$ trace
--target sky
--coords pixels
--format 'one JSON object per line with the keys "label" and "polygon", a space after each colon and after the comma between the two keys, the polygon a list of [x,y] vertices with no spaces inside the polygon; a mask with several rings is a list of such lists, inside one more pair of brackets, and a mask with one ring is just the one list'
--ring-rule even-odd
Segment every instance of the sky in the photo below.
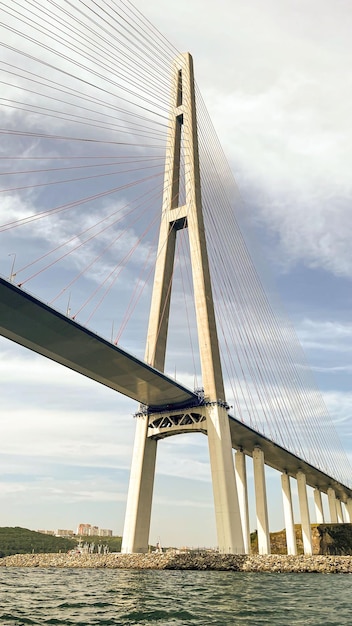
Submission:
{"label": "sky", "polygon": [[[350,244],[352,233],[351,198],[352,129],[349,122],[352,85],[350,70],[352,48],[350,3],[311,0],[259,1],[219,0],[216,5],[208,0],[184,0],[164,2],[151,0],[147,5],[140,0],[134,4],[179,50],[193,53],[197,81],[236,180],[249,227],[261,245],[261,255],[266,258],[270,276],[291,319],[345,449],[352,461],[351,372],[352,335],[351,308],[352,258]],[[122,534],[137,405],[120,395],[2,339],[0,345],[1,416],[0,435],[0,478],[1,526],[22,526],[34,529],[76,528],[79,523],[90,523]],[[150,540],[164,545],[217,546],[206,438],[199,434],[169,438],[159,444]],[[279,473],[267,470],[270,526],[273,531],[283,527]],[[0,274],[9,276],[15,249],[3,248]],[[252,530],[256,527],[253,500],[252,470],[248,461]]]}

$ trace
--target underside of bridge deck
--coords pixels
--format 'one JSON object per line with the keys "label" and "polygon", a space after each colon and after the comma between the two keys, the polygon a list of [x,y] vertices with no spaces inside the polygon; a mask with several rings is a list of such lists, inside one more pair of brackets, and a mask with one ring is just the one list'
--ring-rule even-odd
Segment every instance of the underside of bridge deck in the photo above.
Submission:
{"label": "underside of bridge deck", "polygon": [[263,451],[266,465],[281,472],[285,472],[290,476],[296,478],[297,472],[301,471],[305,474],[307,484],[312,487],[316,488],[325,493],[331,486],[335,491],[336,495],[343,501],[352,496],[352,490],[337,481],[320,470],[274,442],[233,417],[229,415],[232,443],[234,448],[239,449],[251,456],[254,448],[259,446]]}
{"label": "underside of bridge deck", "polygon": [[158,408],[169,405],[178,406],[185,404],[198,403],[198,396],[172,379],[122,349],[79,324],[67,316],[55,310],[8,281],[0,278],[0,334],[5,337],[46,357],[107,386],[143,404]]}

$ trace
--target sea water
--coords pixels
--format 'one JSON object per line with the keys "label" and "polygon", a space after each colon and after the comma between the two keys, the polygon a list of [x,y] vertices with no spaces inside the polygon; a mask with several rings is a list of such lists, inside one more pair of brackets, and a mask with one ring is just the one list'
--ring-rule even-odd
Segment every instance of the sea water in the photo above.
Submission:
{"label": "sea water", "polygon": [[309,626],[352,626],[352,576],[332,574],[298,574],[197,571],[177,571],[81,569],[0,568],[0,626],[45,625],[70,626],[147,625],[154,624],[159,626],[210,625],[219,626],[236,625],[257,626],[261,625],[280,626],[302,625]]}

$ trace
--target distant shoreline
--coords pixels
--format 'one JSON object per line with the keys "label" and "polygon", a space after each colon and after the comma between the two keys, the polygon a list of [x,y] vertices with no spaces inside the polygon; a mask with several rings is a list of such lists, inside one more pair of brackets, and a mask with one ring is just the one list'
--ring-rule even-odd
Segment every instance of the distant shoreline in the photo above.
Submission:
{"label": "distant shoreline", "polygon": [[352,574],[352,556],[317,555],[309,556],[269,555],[231,555],[212,553],[202,553],[198,554],[169,552],[160,554],[155,553],[147,554],[125,554],[115,553],[103,555],[95,554],[19,554],[0,558],[0,567],[79,568],[136,569],[175,570],[197,570],[259,572],[292,573],[341,573]]}

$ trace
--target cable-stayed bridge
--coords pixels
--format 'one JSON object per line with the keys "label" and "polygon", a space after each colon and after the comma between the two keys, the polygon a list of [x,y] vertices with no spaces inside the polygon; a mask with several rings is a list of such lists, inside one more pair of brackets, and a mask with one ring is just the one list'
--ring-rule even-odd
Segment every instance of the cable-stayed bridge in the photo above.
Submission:
{"label": "cable-stayed bridge", "polygon": [[[219,549],[241,553],[250,549],[245,456],[253,457],[259,549],[268,554],[270,547],[264,464],[281,471],[288,552],[296,553],[290,478],[297,480],[305,553],[312,552],[306,484],[314,487],[317,521],[323,521],[322,493],[328,493],[331,521],[351,521],[351,473],[320,396],[314,387],[290,324],[273,310],[237,222],[238,192],[196,86],[190,55],[179,55],[131,5],[101,2],[97,13],[94,3],[49,8],[38,14],[38,4],[25,5],[21,14],[9,4],[3,29],[11,34],[11,43],[2,42],[6,53],[2,66],[8,93],[5,103],[3,194],[5,208],[0,233],[13,259],[9,280],[0,280],[0,323],[2,335],[104,384],[140,402],[123,544],[124,552],[147,550],[157,442],[165,437],[187,432],[202,432],[208,435]],[[76,322],[86,312],[86,324],[102,309],[123,302],[125,312],[110,342]],[[174,327],[178,332],[174,346],[181,345],[181,357],[198,382],[195,392],[166,374],[169,342]],[[141,310],[131,333],[143,325],[149,292],[150,312],[144,361],[121,349],[124,335],[137,311]],[[66,314],[60,314],[52,306],[67,301]],[[27,284],[41,295],[40,300],[26,293]],[[59,26],[53,35],[49,28],[54,20]],[[234,468],[231,448],[236,449]],[[234,416],[228,417],[231,402]],[[148,286],[154,275],[153,290]]]}

